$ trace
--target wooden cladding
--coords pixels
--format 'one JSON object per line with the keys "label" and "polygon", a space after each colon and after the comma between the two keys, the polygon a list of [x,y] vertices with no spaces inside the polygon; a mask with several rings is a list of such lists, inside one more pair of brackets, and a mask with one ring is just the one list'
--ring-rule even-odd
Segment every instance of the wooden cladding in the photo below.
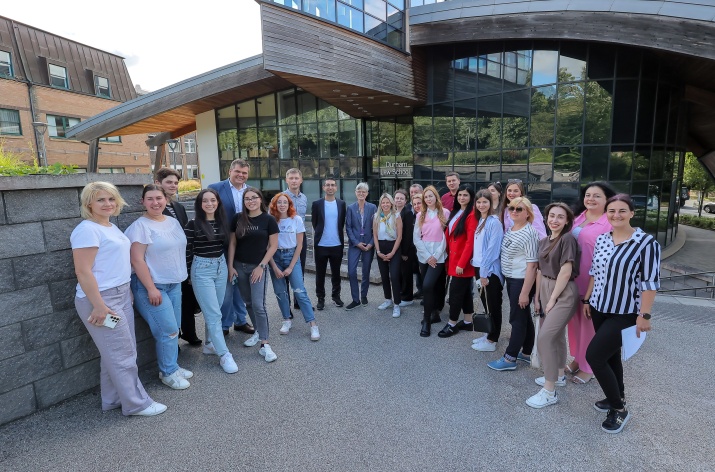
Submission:
{"label": "wooden cladding", "polygon": [[280,6],[262,3],[261,7],[265,69],[287,80],[353,116],[384,116],[411,113],[412,108],[424,103],[426,96],[426,75],[423,67],[415,68],[416,63],[411,56],[344,28]]}

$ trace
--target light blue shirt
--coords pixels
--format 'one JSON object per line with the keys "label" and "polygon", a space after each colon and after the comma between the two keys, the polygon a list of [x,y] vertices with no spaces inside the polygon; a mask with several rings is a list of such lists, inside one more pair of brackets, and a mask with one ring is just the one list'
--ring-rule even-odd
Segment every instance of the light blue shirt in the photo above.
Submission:
{"label": "light blue shirt", "polygon": [[325,217],[322,236],[317,246],[324,247],[332,247],[341,245],[338,233],[338,209],[336,200],[330,201],[325,200],[324,203],[324,213]]}
{"label": "light blue shirt", "polygon": [[307,205],[308,203],[306,195],[299,191],[297,195],[292,194],[291,190],[286,190],[286,194],[290,197],[296,209],[297,214],[304,220],[307,212]]}

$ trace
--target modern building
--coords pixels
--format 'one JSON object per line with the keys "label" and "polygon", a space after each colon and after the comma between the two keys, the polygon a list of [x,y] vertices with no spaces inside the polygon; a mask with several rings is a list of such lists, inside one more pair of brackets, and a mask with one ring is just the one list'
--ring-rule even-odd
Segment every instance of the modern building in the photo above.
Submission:
{"label": "modern building", "polygon": [[639,207],[636,221],[666,246],[675,236],[685,151],[693,151],[712,173],[715,167],[715,7],[696,1],[614,0],[605,2],[574,0],[456,0],[450,1],[400,0],[257,0],[261,7],[263,54],[197,76],[110,109],[72,128],[68,134],[87,141],[107,136],[162,132],[169,139],[195,130],[201,150],[200,171],[204,185],[226,178],[228,163],[239,157],[251,162],[250,183],[268,190],[280,190],[286,168],[298,167],[304,172],[304,191],[311,200],[320,197],[320,179],[330,174],[338,178],[342,198],[351,202],[356,182],[369,181],[373,200],[382,192],[416,183],[444,186],[444,173],[457,170],[465,181],[479,188],[494,180],[523,179],[533,200],[541,205],[554,200],[574,202],[582,185],[593,180],[608,179],[620,190],[635,195]]}
{"label": "modern building", "polygon": [[[69,137],[67,129],[94,115],[137,97],[123,58],[111,53],[88,46],[4,17],[0,17],[0,136],[4,148],[20,155],[30,163],[34,158],[41,164],[62,164],[78,166],[80,171],[87,170],[88,143]],[[147,135],[125,135],[113,134],[98,141],[94,150],[98,172],[115,173],[150,173],[148,146],[144,143]]]}

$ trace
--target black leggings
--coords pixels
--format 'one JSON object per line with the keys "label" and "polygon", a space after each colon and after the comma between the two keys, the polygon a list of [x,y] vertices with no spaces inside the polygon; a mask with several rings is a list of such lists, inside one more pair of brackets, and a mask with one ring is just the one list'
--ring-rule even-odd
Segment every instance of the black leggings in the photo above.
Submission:
{"label": "black leggings", "polygon": [[587,348],[586,359],[592,369],[594,376],[598,381],[612,408],[619,409],[623,408],[622,400],[625,396],[625,391],[623,379],[623,368],[621,358],[622,337],[621,331],[636,324],[638,314],[608,314],[600,312],[591,306],[590,312],[595,330],[595,334]]}
{"label": "black leggings", "polygon": [[449,291],[449,298],[450,302],[449,317],[450,321],[456,322],[459,318],[460,312],[464,313],[466,322],[471,323],[472,321],[471,316],[467,317],[467,315],[472,315],[474,312],[472,293],[472,277],[464,277],[452,276]]}
{"label": "black leggings", "polygon": [[[398,247],[396,252],[389,262],[384,261],[379,255],[377,256],[379,272],[381,276],[384,295],[385,299],[392,299],[395,305],[401,304],[401,279],[400,275],[401,257],[401,251]],[[379,240],[379,250],[382,255],[389,254],[393,249],[395,245],[395,241],[383,240]]]}
{"label": "black leggings", "polygon": [[[501,330],[502,324],[503,286],[499,278],[495,273],[488,277],[488,284],[481,292],[481,300],[483,305],[488,311],[492,319],[493,327],[493,331],[487,334],[487,340],[494,342],[498,342]],[[477,273],[474,277],[479,281],[479,268],[476,268]]]}
{"label": "black leggings", "polygon": [[[520,350],[526,355],[531,355],[534,346],[535,336],[535,329],[532,319],[530,304],[523,308],[521,308],[518,303],[519,297],[524,284],[524,279],[519,279],[507,278],[507,291],[510,303],[510,316],[509,321],[511,325],[512,329],[510,340],[505,353],[509,360],[515,360]],[[533,300],[533,296],[536,288],[532,285],[529,295],[529,304]]]}
{"label": "black leggings", "polygon": [[420,263],[420,268],[423,279],[423,291],[424,313],[424,319],[428,321],[434,311],[439,312],[444,307],[445,291],[445,274],[444,263],[438,263],[434,268],[427,264]]}

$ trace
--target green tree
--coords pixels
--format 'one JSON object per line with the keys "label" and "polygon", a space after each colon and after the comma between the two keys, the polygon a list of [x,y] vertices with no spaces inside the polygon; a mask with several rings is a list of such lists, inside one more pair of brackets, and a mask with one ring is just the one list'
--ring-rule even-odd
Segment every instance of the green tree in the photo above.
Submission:
{"label": "green tree", "polygon": [[698,204],[698,217],[702,216],[702,210],[705,194],[715,190],[715,182],[712,177],[703,165],[693,153],[686,153],[683,181],[685,185],[700,192],[700,198]]}

